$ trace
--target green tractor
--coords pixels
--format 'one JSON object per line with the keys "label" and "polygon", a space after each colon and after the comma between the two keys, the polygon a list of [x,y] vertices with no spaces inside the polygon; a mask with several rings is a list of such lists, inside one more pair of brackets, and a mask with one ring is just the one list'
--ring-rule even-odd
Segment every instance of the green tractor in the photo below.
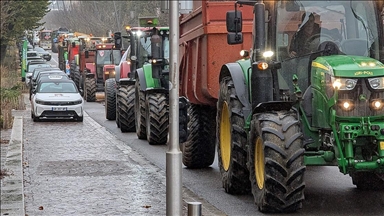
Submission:
{"label": "green tractor", "polygon": [[[222,66],[220,76],[220,91],[217,104],[216,139],[223,186],[228,193],[236,194],[251,191],[260,211],[265,212],[292,212],[301,208],[304,200],[305,176],[306,166],[338,166],[341,173],[350,175],[353,183],[360,189],[384,190],[384,1],[286,1],[236,1],[235,10],[227,12],[228,44],[239,44],[243,42],[242,29],[242,12],[236,9],[239,5],[253,7],[254,15],[252,49],[242,52],[244,58],[233,63],[228,63]],[[306,51],[292,55],[291,42],[310,18],[313,13],[314,20],[320,27],[320,32],[301,42]]]}
{"label": "green tractor", "polygon": [[146,139],[152,145],[159,145],[166,144],[168,139],[168,130],[169,120],[168,112],[169,75],[169,27],[154,27],[148,31],[147,31],[140,44],[144,49],[149,51],[148,56],[148,63],[144,64],[141,68],[137,69],[135,75],[135,122],[136,132],[139,139]]}

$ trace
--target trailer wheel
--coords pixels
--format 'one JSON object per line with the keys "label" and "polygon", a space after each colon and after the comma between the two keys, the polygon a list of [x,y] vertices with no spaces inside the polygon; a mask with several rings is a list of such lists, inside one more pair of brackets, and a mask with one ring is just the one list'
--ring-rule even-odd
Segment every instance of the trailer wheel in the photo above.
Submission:
{"label": "trailer wheel", "polygon": [[125,86],[120,86],[118,94],[119,94],[118,99],[119,99],[118,104],[119,102],[119,116],[120,128],[121,132],[135,132],[135,126],[134,109],[135,93],[135,89],[133,85],[123,85]]}
{"label": "trailer wheel", "polygon": [[107,79],[105,83],[105,109],[106,119],[111,120],[115,120],[116,118],[116,85],[114,77],[109,79]]}
{"label": "trailer wheel", "polygon": [[357,172],[351,174],[353,184],[357,186],[358,189],[363,190],[384,190],[384,175],[383,173],[363,172]]}
{"label": "trailer wheel", "polygon": [[218,154],[218,159],[222,180],[223,187],[227,193],[234,194],[244,194],[250,192],[249,172],[248,172],[245,158],[247,157],[246,145],[247,141],[247,135],[244,129],[244,119],[242,111],[242,105],[237,97],[233,82],[229,76],[220,81],[220,91],[217,106],[216,125],[216,139]]}
{"label": "trailer wheel", "polygon": [[88,76],[85,80],[85,89],[86,101],[88,102],[92,102],[96,101],[96,82],[94,78],[88,78]]}
{"label": "trailer wheel", "polygon": [[209,106],[203,106],[192,104],[188,109],[188,114],[189,118],[188,123],[188,137],[186,142],[182,143],[183,160],[183,164],[189,168],[204,168],[209,166],[213,163],[215,156],[215,136],[212,135],[215,134],[215,120],[216,109]]}
{"label": "trailer wheel", "polygon": [[267,113],[253,116],[251,124],[250,136],[250,140],[248,148],[248,168],[250,172],[250,178],[253,197],[255,202],[261,212],[282,212],[286,213],[293,212],[301,208],[304,197],[304,190],[305,186],[304,179],[305,168],[304,161],[304,149],[302,143],[302,135],[299,123],[295,113],[287,111],[272,113]]}
{"label": "trailer wheel", "polygon": [[145,92],[141,91],[140,88],[140,82],[138,77],[137,76],[135,83],[135,98],[136,96],[135,104],[135,122],[136,132],[138,139],[145,139],[147,138],[146,127],[146,103]]}
{"label": "trailer wheel", "polygon": [[164,94],[160,93],[148,93],[146,99],[146,106],[147,110],[146,121],[146,128],[147,140],[150,145],[162,145],[167,143],[168,135],[168,128],[169,124],[168,117],[169,119],[168,110],[168,102],[167,98]]}

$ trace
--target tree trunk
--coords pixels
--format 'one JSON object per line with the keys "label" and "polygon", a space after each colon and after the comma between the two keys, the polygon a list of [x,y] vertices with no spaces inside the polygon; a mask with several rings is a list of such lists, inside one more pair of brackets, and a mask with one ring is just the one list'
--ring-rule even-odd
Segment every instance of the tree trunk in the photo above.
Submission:
{"label": "tree trunk", "polygon": [[1,51],[0,52],[0,61],[2,65],[3,63],[3,61],[5,58],[7,47],[7,46],[8,45],[4,44],[0,46]]}

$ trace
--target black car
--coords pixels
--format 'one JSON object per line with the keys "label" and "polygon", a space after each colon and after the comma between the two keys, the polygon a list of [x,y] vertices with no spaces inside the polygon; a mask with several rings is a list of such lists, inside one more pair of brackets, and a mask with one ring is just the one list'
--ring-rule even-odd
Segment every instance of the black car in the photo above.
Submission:
{"label": "black car", "polygon": [[35,47],[34,49],[38,54],[41,57],[48,61],[50,61],[52,57],[51,58],[51,54],[47,51],[40,47]]}

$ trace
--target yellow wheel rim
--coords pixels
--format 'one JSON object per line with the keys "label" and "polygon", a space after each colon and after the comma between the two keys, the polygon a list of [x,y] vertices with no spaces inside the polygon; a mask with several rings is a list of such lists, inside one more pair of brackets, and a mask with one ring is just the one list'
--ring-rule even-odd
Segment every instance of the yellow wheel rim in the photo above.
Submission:
{"label": "yellow wheel rim", "polygon": [[231,144],[230,123],[228,107],[228,106],[227,102],[223,102],[222,110],[220,122],[220,146],[221,160],[223,167],[225,171],[228,171],[230,163],[231,153]]}
{"label": "yellow wheel rim", "polygon": [[262,139],[259,137],[258,137],[255,144],[255,156],[254,160],[255,164],[254,169],[255,167],[255,175],[258,187],[260,188],[258,189],[263,189],[264,185],[264,175],[265,171],[264,158],[264,152]]}

